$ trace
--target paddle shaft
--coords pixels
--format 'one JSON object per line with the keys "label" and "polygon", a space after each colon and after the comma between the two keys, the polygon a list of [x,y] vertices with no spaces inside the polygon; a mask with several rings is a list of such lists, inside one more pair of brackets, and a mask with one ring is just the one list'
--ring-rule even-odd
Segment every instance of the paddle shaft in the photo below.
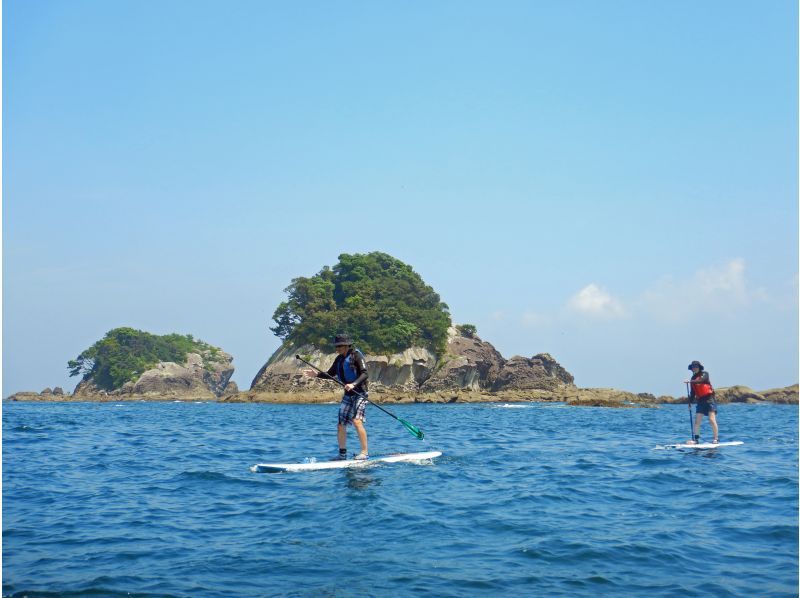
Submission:
{"label": "paddle shaft", "polygon": [[[298,355],[295,355],[297,359],[306,364],[323,375],[328,379],[332,380],[344,388],[345,384],[336,378],[333,377],[302,358]],[[364,395],[352,389],[352,392],[364,400],[373,405],[377,408],[391,416],[397,420],[402,421],[397,416],[371,401]]]}
{"label": "paddle shaft", "polygon": [[691,396],[690,383],[686,382],[688,405],[690,421],[690,431],[691,429],[690,438],[695,441],[694,435],[695,437],[694,424],[692,420],[691,403]]}

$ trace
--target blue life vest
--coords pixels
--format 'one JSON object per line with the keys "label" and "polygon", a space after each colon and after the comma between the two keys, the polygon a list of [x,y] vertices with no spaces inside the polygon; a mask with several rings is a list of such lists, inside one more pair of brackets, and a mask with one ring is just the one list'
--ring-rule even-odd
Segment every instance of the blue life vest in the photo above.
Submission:
{"label": "blue life vest", "polygon": [[340,363],[337,374],[341,381],[346,384],[353,382],[358,378],[358,374],[353,364],[353,354],[348,354]]}

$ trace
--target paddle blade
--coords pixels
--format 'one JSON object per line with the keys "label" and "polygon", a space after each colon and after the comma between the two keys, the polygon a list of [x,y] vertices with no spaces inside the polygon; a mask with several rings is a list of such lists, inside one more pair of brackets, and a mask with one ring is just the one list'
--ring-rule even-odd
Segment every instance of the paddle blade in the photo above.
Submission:
{"label": "paddle blade", "polygon": [[421,440],[424,438],[424,433],[418,428],[412,424],[402,419],[398,418],[398,419],[408,431],[418,439]]}

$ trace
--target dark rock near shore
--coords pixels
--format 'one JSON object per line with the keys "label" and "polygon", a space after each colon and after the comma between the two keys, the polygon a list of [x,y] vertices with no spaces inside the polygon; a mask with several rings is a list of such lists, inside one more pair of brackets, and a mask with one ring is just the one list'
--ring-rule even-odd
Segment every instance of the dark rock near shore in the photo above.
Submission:
{"label": "dark rock near shore", "polygon": [[763,391],[760,393],[766,401],[773,403],[784,404],[798,404],[798,383],[787,387],[771,389]]}
{"label": "dark rock near shore", "polygon": [[543,353],[529,358],[514,356],[503,364],[497,377],[492,384],[492,390],[496,391],[511,390],[554,390],[560,387],[573,385],[574,377],[568,372],[554,359],[549,354]]}
{"label": "dark rock near shore", "polygon": [[435,363],[434,370],[430,376],[419,388],[424,392],[435,392],[450,389],[467,389],[476,391],[491,388],[500,372],[505,361],[500,353],[489,343],[475,336],[468,337],[457,334],[452,328],[449,339],[447,354]]}
{"label": "dark rock near shore", "polygon": [[761,394],[756,392],[745,386],[735,386],[731,387],[715,389],[716,399],[718,403],[757,403],[766,401],[765,397]]}
{"label": "dark rock near shore", "polygon": [[[448,389],[424,392],[399,391],[383,387],[370,392],[370,401],[380,404],[427,403],[466,403],[507,402],[511,403],[558,402],[578,407],[655,408],[662,404],[673,404],[686,403],[686,398],[676,398],[664,395],[657,397],[650,393],[634,393],[611,388],[581,388],[566,385],[552,390],[515,390],[495,391],[464,389]],[[320,389],[310,389],[285,392],[277,391],[251,390],[221,397],[220,402],[289,403],[338,403],[342,393],[337,389],[329,387]],[[797,404],[797,384],[783,389],[774,389],[755,394],[770,397],[769,402]]]}
{"label": "dark rock near shore", "polygon": [[33,391],[21,391],[11,395],[4,400],[9,401],[36,401],[47,400],[43,397],[47,396]]}
{"label": "dark rock near shore", "polygon": [[[715,388],[715,395],[717,403],[721,404],[736,403],[749,403],[753,404],[760,403],[791,404],[798,404],[798,383],[790,386],[782,388],[771,389],[763,391],[755,391],[747,386],[739,385],[728,387]],[[667,403],[685,404],[689,401],[686,396],[676,398],[668,397],[659,397],[659,401]]]}

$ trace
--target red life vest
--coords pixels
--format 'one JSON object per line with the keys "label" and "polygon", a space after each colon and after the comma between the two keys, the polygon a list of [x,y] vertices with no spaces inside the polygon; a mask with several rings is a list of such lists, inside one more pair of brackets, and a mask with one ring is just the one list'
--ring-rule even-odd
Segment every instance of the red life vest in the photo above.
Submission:
{"label": "red life vest", "polygon": [[697,382],[692,381],[693,390],[696,398],[702,398],[711,395],[714,391],[711,383]]}

